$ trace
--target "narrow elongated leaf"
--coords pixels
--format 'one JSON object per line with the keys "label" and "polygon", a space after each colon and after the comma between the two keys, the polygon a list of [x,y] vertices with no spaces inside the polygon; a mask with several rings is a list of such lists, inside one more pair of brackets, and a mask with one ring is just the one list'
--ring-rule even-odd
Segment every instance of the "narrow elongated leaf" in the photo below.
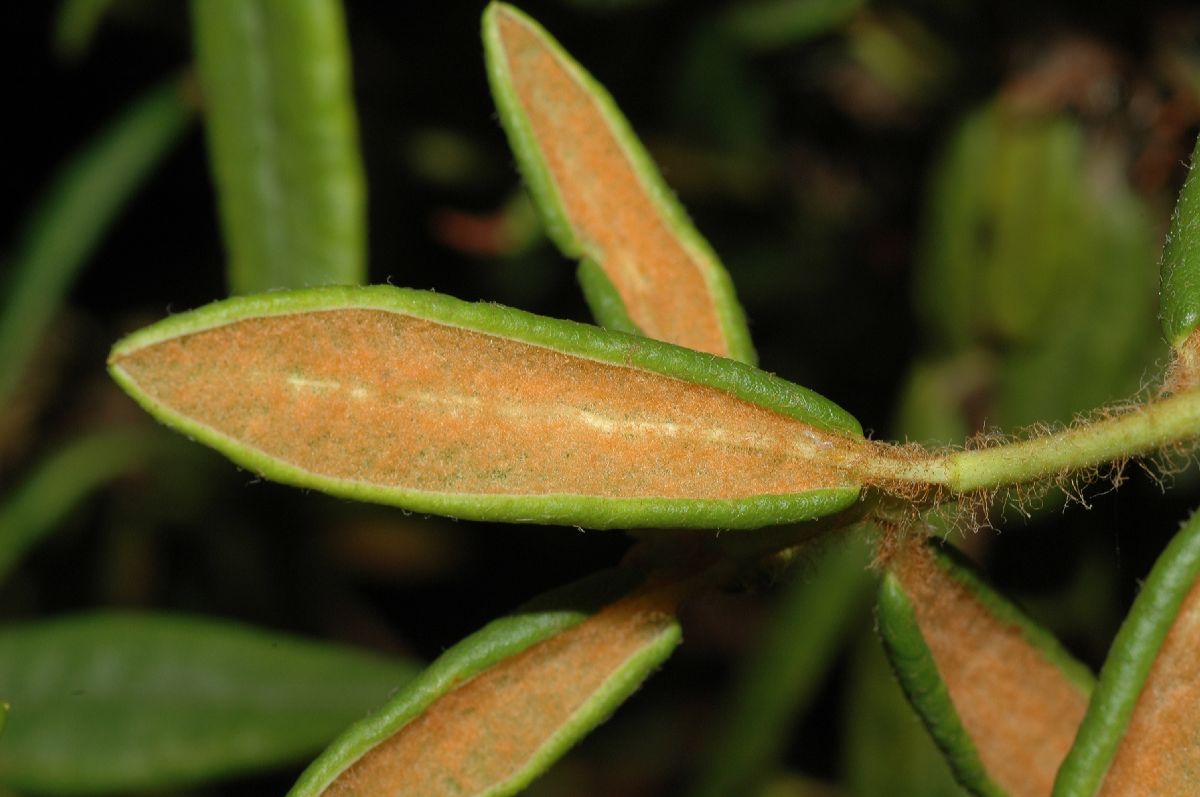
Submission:
{"label": "narrow elongated leaf", "polygon": [[596,575],[492,623],[449,650],[374,715],[350,729],[310,766],[288,797],[382,794],[419,797],[503,796],[516,793],[604,719],[670,654],[681,638],[674,610],[683,593],[678,585],[644,586],[629,592],[631,574],[618,571]]}
{"label": "narrow elongated leaf", "polygon": [[0,584],[6,578],[21,556],[29,547],[48,534],[73,510],[81,499],[105,483],[147,463],[154,454],[164,450],[171,442],[158,433],[144,430],[123,430],[97,433],[70,442],[43,459],[14,491],[0,496]]}
{"label": "narrow elongated leaf", "polygon": [[879,596],[879,627],[896,675],[962,784],[978,795],[1049,795],[1057,770],[1072,743],[1087,706],[1092,678],[1083,666],[1071,659],[1053,638],[989,588],[963,566],[920,542],[907,542],[889,565]]}
{"label": "narrow elongated leaf", "polygon": [[1200,752],[1196,744],[1197,718],[1200,714],[1200,658],[1195,654],[1200,647],[1200,513],[1194,514],[1159,558],[1116,637],[1101,672],[1097,688],[1075,742],[1055,784],[1054,797],[1089,797],[1093,795],[1162,794],[1193,794],[1200,788]]}
{"label": "narrow elongated leaf", "polygon": [[69,795],[159,788],[292,761],[317,748],[414,674],[413,666],[349,649],[310,642],[222,622],[168,616],[101,612],[0,630],[0,690],[11,709],[0,750],[0,783],[31,794]]}
{"label": "narrow elongated leaf", "polygon": [[195,49],[204,95],[209,148],[229,262],[228,282],[232,293],[248,293],[276,288],[365,282],[365,187],[351,87],[350,61],[340,0],[196,0],[192,4]]}
{"label": "narrow elongated leaf", "polygon": [[842,782],[853,797],[963,797],[965,792],[951,773],[944,756],[921,724],[905,694],[894,677],[877,635],[872,629],[865,628],[850,655],[849,681],[842,713],[845,718],[841,764]]}
{"label": "narrow elongated leaf", "polygon": [[866,447],[856,420],[814,393],[742,364],[641,338],[483,304],[470,304],[434,294],[375,285],[367,288],[325,288],[234,299],[167,319],[118,343],[109,359],[112,376],[153,414],[267,477],[344,496],[468,518],[610,527],[648,526],[752,527],[820,516],[853,504],[859,489],[848,469]]}
{"label": "narrow elongated leaf", "polygon": [[102,20],[112,7],[114,0],[62,0],[55,22],[54,37],[54,46],[60,57],[74,61],[82,57],[87,51]]}
{"label": "narrow elongated leaf", "polygon": [[1161,263],[1161,276],[1160,309],[1163,333],[1173,347],[1180,347],[1200,322],[1200,180],[1195,169],[1200,153],[1200,140],[1192,156],[1192,164],[1172,217]]}
{"label": "narrow elongated leaf", "polygon": [[567,256],[582,260],[579,277],[594,314],[604,325],[629,332],[631,325],[649,337],[749,362],[755,360],[749,334],[727,273],[686,216],[608,93],[537,23],[508,5],[493,2],[484,14],[483,33],[490,83],[505,129],[527,183],[547,222],[548,232]]}
{"label": "narrow elongated leaf", "polygon": [[744,0],[731,4],[724,18],[723,28],[740,43],[758,49],[768,49],[799,44],[819,36],[834,32],[851,19],[865,4],[865,0],[753,0],[749,2]]}
{"label": "narrow elongated leaf", "polygon": [[94,143],[66,164],[37,204],[5,269],[4,291],[0,291],[0,404],[6,401],[74,277],[92,253],[122,207],[181,136],[190,114],[181,80],[173,80],[151,90],[97,137]]}
{"label": "narrow elongated leaf", "polygon": [[834,658],[849,624],[860,615],[856,608],[865,608],[872,581],[866,569],[871,555],[863,533],[857,532],[833,541],[813,561],[814,572],[794,574],[793,581],[781,595],[763,640],[740,674],[721,732],[701,767],[693,793],[699,797],[723,797],[727,795],[760,793],[768,782],[787,737],[788,729],[813,695]]}

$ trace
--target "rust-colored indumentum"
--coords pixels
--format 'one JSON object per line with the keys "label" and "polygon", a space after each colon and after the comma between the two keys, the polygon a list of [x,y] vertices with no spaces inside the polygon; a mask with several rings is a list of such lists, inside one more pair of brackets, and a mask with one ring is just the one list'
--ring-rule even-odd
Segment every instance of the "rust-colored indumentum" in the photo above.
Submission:
{"label": "rust-colored indumentum", "polygon": [[113,364],[157,402],[238,442],[305,471],[345,481],[431,493],[728,499],[790,493],[847,484],[839,468],[858,443],[711,388],[645,370],[567,355],[548,348],[391,312],[367,309],[345,309],[247,319],[156,343],[119,356]]}
{"label": "rust-colored indumentum", "polygon": [[967,587],[938,564],[926,544],[914,540],[906,542],[890,564],[911,602],[922,634],[961,721],[989,775],[1013,797],[1045,797],[1051,793],[1056,773],[1072,744],[1087,707],[1088,693],[1065,677],[1058,667],[1026,640],[1021,629],[998,619]]}
{"label": "rust-colored indumentum", "polygon": [[681,591],[675,587],[635,594],[608,606],[589,619],[491,667],[440,698],[418,716],[343,772],[324,792],[324,797],[385,794],[395,797],[428,797],[481,794],[521,774],[530,762],[632,657],[670,631]]}
{"label": "rust-colored indumentum", "polygon": [[1179,795],[1195,793],[1199,774],[1196,769],[1198,739],[1196,718],[1200,709],[1200,595],[1200,585],[1193,585],[1164,641],[1136,703],[1133,713],[1100,791],[1103,797],[1138,794],[1153,795]]}
{"label": "rust-colored indumentum", "polygon": [[503,7],[497,7],[497,21],[512,84],[535,135],[568,221],[579,238],[584,255],[596,261],[617,290],[632,321],[649,337],[724,356],[731,356],[705,272],[707,255],[681,242],[651,198],[651,188],[644,184],[593,96],[529,24]]}

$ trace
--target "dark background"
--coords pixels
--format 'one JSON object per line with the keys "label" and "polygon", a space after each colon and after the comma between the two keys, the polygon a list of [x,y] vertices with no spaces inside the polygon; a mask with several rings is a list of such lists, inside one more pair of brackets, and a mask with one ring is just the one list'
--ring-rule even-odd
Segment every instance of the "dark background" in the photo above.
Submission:
{"label": "dark background", "polygon": [[[1157,65],[1169,47],[1195,56],[1198,16],[1181,3],[1016,2],[979,4],[949,0],[878,3],[860,14],[886,29],[919,29],[906,54],[928,74],[915,91],[897,92],[853,54],[863,22],[770,49],[730,45],[718,31],[729,2],[560,2],[522,3],[612,92],[734,277],[751,323],[763,367],[824,394],[854,413],[876,437],[902,436],[896,412],[913,360],[937,350],[910,298],[928,199],[928,177],[958,119],[993,98],[1064,41],[1086,38],[1117,61],[1116,103],[1098,119],[1073,107],[1054,108],[1093,128],[1118,129],[1129,180],[1162,234],[1197,128],[1193,118],[1164,133],[1166,170],[1152,179],[1136,170],[1154,128],[1137,122],[1129,100],[1142,85],[1164,103],[1180,92]],[[0,619],[35,618],[92,606],[135,605],[210,614],[430,659],[461,637],[537,593],[618,561],[629,544],[621,534],[420,519],[260,482],[213,457],[199,453],[177,478],[137,478],[89,501],[53,539],[37,548],[0,594]],[[548,315],[588,320],[570,264],[538,237],[484,253],[445,230],[448,212],[486,220],[515,195],[520,183],[488,93],[478,33],[481,3],[351,3],[347,7],[361,136],[369,184],[371,279],[508,304]],[[0,479],[7,483],[28,459],[82,428],[138,415],[103,375],[104,353],[120,334],[165,314],[223,297],[222,249],[201,129],[197,126],[129,206],[79,279],[53,335],[60,342],[48,367],[57,387]],[[187,66],[190,47],[185,3],[124,2],[106,18],[88,52],[71,62],[50,46],[56,3],[9,4],[0,14],[0,49],[7,63],[1,254],[10,248],[33,201],[59,164],[149,86]],[[961,538],[999,585],[1043,611],[1077,654],[1097,666],[1141,578],[1197,498],[1190,473],[1166,494],[1135,467],[1120,494],[1096,495],[1092,512],[1055,503],[1029,520],[1011,510],[993,517],[999,532]],[[723,597],[695,613],[683,651],[581,755],[602,757],[605,744],[621,745],[657,716],[684,741],[643,784],[646,793],[665,793],[680,784],[715,702],[766,613],[770,595]],[[840,665],[791,744],[791,766],[823,778],[836,775]],[[1083,563],[1101,573],[1087,616],[1057,612]],[[441,135],[461,144],[461,154],[431,166],[420,144]],[[286,788],[292,773],[231,786],[247,794]],[[1159,363],[1146,362],[1140,381],[1152,381]]]}

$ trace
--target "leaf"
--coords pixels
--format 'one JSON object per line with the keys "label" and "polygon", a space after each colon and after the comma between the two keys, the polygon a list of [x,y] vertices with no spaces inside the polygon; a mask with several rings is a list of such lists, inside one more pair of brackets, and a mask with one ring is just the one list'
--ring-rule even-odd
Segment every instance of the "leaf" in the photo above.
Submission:
{"label": "leaf", "polygon": [[55,20],[54,33],[54,48],[61,59],[72,61],[77,61],[87,52],[102,20],[111,10],[115,0],[62,0]]}
{"label": "leaf", "polygon": [[749,362],[755,361],[750,336],[727,273],[687,217],[608,93],[576,63],[539,24],[510,6],[492,2],[483,15],[483,35],[491,88],[513,151],[553,239],[566,256],[581,260],[580,279],[593,314],[605,325],[625,331],[637,330],[649,337]]}
{"label": "leaf", "polygon": [[834,32],[846,23],[866,4],[865,0],[758,0],[732,4],[723,20],[723,29],[741,44],[757,49],[772,49],[799,44],[820,36]]}
{"label": "leaf", "polygon": [[5,263],[6,278],[0,296],[0,407],[8,400],[73,279],[95,250],[120,210],[182,136],[190,112],[182,80],[175,79],[154,88],[139,99],[55,176],[23,227],[14,256]]}
{"label": "leaf", "polygon": [[112,377],[155,416],[269,478],[346,497],[473,519],[570,524],[593,527],[668,526],[745,528],[816,517],[844,508],[858,497],[857,482],[844,471],[867,450],[856,420],[821,396],[745,365],[653,341],[491,305],[467,303],[431,293],[376,286],[285,292],[230,300],[162,321],[117,343],[109,360]]}
{"label": "leaf", "polygon": [[1159,557],[1113,643],[1076,740],[1055,783],[1054,797],[1136,794],[1187,794],[1196,792],[1200,759],[1195,742],[1196,717],[1200,716],[1200,697],[1195,688],[1200,682],[1200,660],[1196,655],[1200,640],[1200,512],[1193,515]]}
{"label": "leaf", "polygon": [[1083,666],[1072,660],[1053,638],[959,564],[921,542],[905,541],[890,563],[879,593],[879,629],[898,679],[962,784],[978,795],[1047,795],[1084,714],[1093,679]]}
{"label": "leaf", "polygon": [[923,727],[901,688],[894,677],[876,634],[865,629],[849,655],[850,669],[841,716],[845,718],[840,772],[848,793],[857,797],[962,797],[965,793],[949,770],[946,760]]}
{"label": "leaf", "polygon": [[175,443],[156,432],[141,430],[113,430],[96,433],[70,441],[41,460],[23,482],[4,495],[0,507],[0,584],[6,578],[27,549],[52,532],[86,496],[106,483],[138,468],[146,466],[149,460]]}
{"label": "leaf", "polygon": [[342,10],[339,0],[196,0],[191,4],[196,56],[203,90],[211,167],[217,187],[224,237],[229,256],[228,282],[232,293],[248,293],[276,288],[361,283],[367,279],[365,187],[351,87],[351,69]]}
{"label": "leaf", "polygon": [[844,530],[836,540],[828,541],[812,563],[813,572],[793,574],[792,581],[779,596],[763,639],[743,666],[714,744],[703,757],[693,794],[701,797],[757,794],[764,789],[782,751],[791,724],[812,699],[841,644],[849,623],[859,615],[855,610],[864,605],[871,579],[866,570],[871,555],[863,534]]}
{"label": "leaf", "polygon": [[0,689],[11,710],[0,749],[0,782],[22,792],[61,795],[156,789],[290,762],[316,749],[413,674],[412,666],[355,650],[216,621],[164,615],[100,612],[0,629]]}
{"label": "leaf", "polygon": [[671,653],[681,639],[674,613],[682,594],[680,584],[646,584],[630,591],[631,572],[602,572],[546,597],[492,623],[450,649],[375,714],[350,729],[306,770],[288,797],[378,794],[424,797],[482,795],[500,797],[518,792],[604,719]]}
{"label": "leaf", "polygon": [[1200,157],[1200,139],[1192,158],[1192,164],[1175,208],[1161,261],[1161,276],[1160,309],[1163,333],[1174,349],[1180,347],[1200,322],[1200,181],[1194,168]]}

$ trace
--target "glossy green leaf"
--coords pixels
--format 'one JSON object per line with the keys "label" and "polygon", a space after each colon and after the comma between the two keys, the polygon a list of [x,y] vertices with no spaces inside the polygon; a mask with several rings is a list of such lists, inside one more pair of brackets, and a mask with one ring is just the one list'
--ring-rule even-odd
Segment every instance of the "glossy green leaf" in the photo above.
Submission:
{"label": "glossy green leaf", "polygon": [[595,265],[584,267],[582,285],[602,324],[626,330],[630,321],[648,337],[753,363],[754,357],[749,334],[728,274],[691,223],[608,93],[536,22],[508,5],[493,2],[484,14],[483,33],[490,85],[505,129],[523,175],[545,219],[548,233],[566,255]]}
{"label": "glossy green leaf", "polygon": [[1196,649],[1200,642],[1200,513],[1194,514],[1159,557],[1112,645],[1076,741],[1062,767],[1053,792],[1056,797],[1086,797],[1132,793],[1163,794],[1195,792],[1200,761],[1195,744],[1195,719],[1200,709],[1200,694],[1196,693],[1197,667]]}
{"label": "glossy green leaf", "polygon": [[732,4],[724,18],[723,28],[742,44],[758,49],[769,49],[798,44],[836,31],[866,5],[866,0],[754,0]]}
{"label": "glossy green leaf", "polygon": [[801,565],[792,580],[779,597],[764,636],[741,670],[714,745],[704,756],[692,794],[703,797],[758,793],[766,786],[787,740],[789,729],[815,693],[839,649],[849,625],[859,616],[858,609],[865,606],[872,580],[867,570],[872,552],[863,532],[845,532],[815,556],[810,566]]}
{"label": "glossy green leaf", "polygon": [[27,549],[52,532],[76,507],[85,497],[108,482],[134,470],[145,467],[154,456],[168,450],[177,444],[157,431],[137,430],[116,430],[96,433],[70,441],[35,464],[29,474],[9,492],[0,495],[0,582],[4,581]]}
{"label": "glossy green leaf", "polygon": [[1172,217],[1161,263],[1161,275],[1160,310],[1163,334],[1173,347],[1180,347],[1200,322],[1200,179],[1195,172],[1195,164],[1200,155],[1200,141],[1198,141],[1189,172]]}
{"label": "glossy green leaf", "polygon": [[68,60],[77,60],[83,56],[88,49],[102,20],[114,4],[115,0],[62,0],[55,22],[54,35],[54,46],[59,56]]}
{"label": "glossy green leaf", "polygon": [[1084,714],[1091,688],[1091,675],[1049,635],[960,564],[919,542],[907,543],[891,561],[879,594],[879,629],[898,679],[962,784],[977,795],[1047,795]]}
{"label": "glossy green leaf", "polygon": [[419,797],[505,796],[518,792],[604,719],[667,658],[681,639],[674,613],[680,594],[674,585],[634,587],[638,580],[633,572],[615,571],[598,574],[540,599],[491,624],[451,648],[376,713],[346,731],[304,773],[288,797],[382,794]]}
{"label": "glossy green leaf", "polygon": [[229,300],[164,320],[116,344],[110,359],[110,373],[128,392],[154,415],[266,477],[347,497],[473,519],[570,524],[591,527],[670,526],[747,528],[820,516],[850,506],[859,494],[852,467],[869,453],[856,421],[831,401],[744,364],[637,337],[424,292],[376,286],[283,292]]}
{"label": "glossy green leaf", "polygon": [[29,360],[75,276],[99,244],[120,210],[181,136],[190,113],[182,81],[174,80],[154,88],[139,100],[58,173],[31,213],[5,269],[4,289],[0,293],[0,404],[6,401],[28,365]]}
{"label": "glossy green leaf", "polygon": [[210,156],[229,261],[228,282],[232,293],[333,284],[358,284],[367,280],[365,186],[351,86],[351,68],[340,0],[195,0],[192,4],[195,50],[203,90]]}
{"label": "glossy green leaf", "polygon": [[355,650],[303,640],[223,622],[162,615],[100,612],[0,629],[0,688],[11,709],[0,749],[0,783],[30,794],[93,794],[162,788],[290,762],[325,744],[339,730],[413,676],[413,666]]}

